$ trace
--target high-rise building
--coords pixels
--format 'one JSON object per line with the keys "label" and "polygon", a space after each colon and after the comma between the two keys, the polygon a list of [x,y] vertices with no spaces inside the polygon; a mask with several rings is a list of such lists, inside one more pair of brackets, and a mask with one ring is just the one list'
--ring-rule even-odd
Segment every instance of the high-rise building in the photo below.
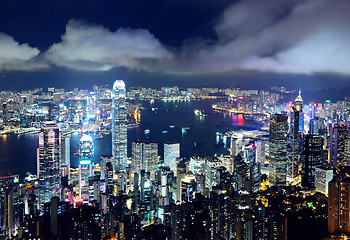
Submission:
{"label": "high-rise building", "polygon": [[316,167],[315,170],[315,184],[316,190],[326,195],[328,195],[328,184],[333,178],[333,170],[332,168],[320,167]]}
{"label": "high-rise building", "polygon": [[164,165],[169,166],[172,171],[175,172],[176,172],[177,164],[177,158],[181,157],[180,156],[180,143],[168,142],[170,143],[164,143]]}
{"label": "high-rise building", "polygon": [[145,170],[145,166],[143,152],[144,154],[144,143],[139,141],[133,141],[132,144],[132,171],[135,172],[140,173],[141,170]]}
{"label": "high-rise building", "polygon": [[345,176],[336,176],[329,182],[329,186],[328,188],[329,192],[328,197],[328,230],[330,234],[341,233],[350,234],[350,210],[349,212],[350,206],[350,179]]}
{"label": "high-rise building", "polygon": [[143,154],[145,165],[145,170],[151,173],[151,179],[152,181],[155,177],[155,170],[157,169],[158,161],[158,143],[156,142],[147,142],[145,143],[144,144],[144,154]]}
{"label": "high-rise building", "polygon": [[91,177],[93,172],[92,167],[91,160],[87,159],[88,160],[80,160],[79,165],[79,194],[80,200],[81,198],[84,203],[88,203],[89,201],[89,177]]}
{"label": "high-rise building", "polygon": [[287,155],[287,135],[288,127],[287,116],[282,114],[275,114],[270,117],[270,123],[269,134],[270,138],[269,147],[269,180],[271,185],[286,185],[287,164],[288,160]]}
{"label": "high-rise building", "polygon": [[323,139],[321,136],[313,135],[309,135],[309,134],[304,136],[304,140],[303,151],[301,158],[302,166],[302,185],[303,187],[307,187],[314,188],[315,186],[315,168],[318,167],[322,167],[323,163],[323,152],[322,148],[323,144]]}
{"label": "high-rise building", "polygon": [[61,160],[61,134],[59,129],[53,121],[47,121],[42,128],[39,134],[39,146],[37,150],[37,174],[39,181],[39,198],[40,208],[42,209],[44,203],[50,201],[53,196],[59,196],[60,191],[61,179],[60,158]]}
{"label": "high-rise building", "polygon": [[68,165],[70,168],[70,139],[69,137],[66,137],[62,138],[62,149],[61,147],[62,153],[62,159],[61,163],[64,164]]}
{"label": "high-rise building", "polygon": [[3,117],[3,124],[6,125],[8,124],[8,119],[9,121],[8,117],[8,113],[7,102],[3,102],[2,111],[3,109],[2,119]]}
{"label": "high-rise building", "polygon": [[80,162],[79,163],[79,196],[83,201],[84,203],[88,203],[89,199],[89,176],[90,178],[93,174],[92,166],[92,160],[94,153],[94,149],[92,137],[89,135],[84,134],[81,138],[80,140],[79,151]]}
{"label": "high-rise building", "polygon": [[145,142],[136,141],[132,142],[132,171],[135,172],[140,173],[141,169],[146,171],[151,173],[152,180],[154,177],[154,173],[156,169],[158,162],[158,144],[155,142]]}
{"label": "high-rise building", "polygon": [[347,143],[348,133],[348,129],[346,126],[342,125],[342,126],[337,125],[335,126],[330,128],[329,146],[330,160],[329,165],[333,167],[340,165],[344,166],[345,165],[345,147]]}
{"label": "high-rise building", "polygon": [[295,100],[295,108],[299,113],[299,132],[300,130],[303,134],[304,127],[304,123],[303,110],[303,100],[301,96],[301,92],[299,89],[299,94]]}
{"label": "high-rise building", "polygon": [[255,155],[256,162],[258,162],[262,164],[266,163],[265,162],[265,142],[261,140],[257,141],[255,143],[256,150],[255,151],[256,157]]}
{"label": "high-rise building", "polygon": [[124,81],[120,80],[116,80],[114,83],[112,93],[112,153],[114,160],[113,165],[114,163],[114,170],[117,171],[125,170],[126,166],[127,158],[127,111],[125,103],[126,99],[126,92],[125,85]]}
{"label": "high-rise building", "polygon": [[89,135],[84,134],[81,138],[80,140],[79,149],[79,155],[80,159],[85,160],[87,159],[92,160],[92,158],[94,154],[94,149],[92,137]]}

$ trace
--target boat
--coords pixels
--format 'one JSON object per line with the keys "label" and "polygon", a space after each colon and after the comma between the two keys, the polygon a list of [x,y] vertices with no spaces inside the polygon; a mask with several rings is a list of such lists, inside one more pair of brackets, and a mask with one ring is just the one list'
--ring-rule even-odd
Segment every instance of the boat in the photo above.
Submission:
{"label": "boat", "polygon": [[97,140],[101,140],[103,137],[101,134],[95,139]]}
{"label": "boat", "polygon": [[197,109],[195,109],[194,112],[196,116],[200,116],[203,117],[208,115],[202,112],[204,111]]}
{"label": "boat", "polygon": [[169,128],[174,128],[175,126],[174,125],[170,125]]}
{"label": "boat", "polygon": [[129,129],[139,127],[140,124],[138,123],[131,123],[127,125],[128,130]]}
{"label": "boat", "polygon": [[163,134],[168,133],[168,131],[164,130],[166,131],[162,131]]}
{"label": "boat", "polygon": [[144,130],[145,135],[146,134],[150,133],[150,129],[145,129],[147,130]]}

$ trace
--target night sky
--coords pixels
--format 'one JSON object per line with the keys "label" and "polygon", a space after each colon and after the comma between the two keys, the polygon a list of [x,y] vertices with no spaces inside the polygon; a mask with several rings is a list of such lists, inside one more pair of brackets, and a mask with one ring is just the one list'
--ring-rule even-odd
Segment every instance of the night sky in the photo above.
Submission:
{"label": "night sky", "polygon": [[22,0],[1,0],[0,5],[0,68],[1,90],[20,90],[38,87],[90,88],[94,85],[110,84],[116,79],[125,79],[127,86],[138,86],[155,87],[177,85],[185,87],[195,86],[202,87],[206,86],[255,88],[268,88],[274,85],[282,85],[290,88],[319,89],[330,87],[350,87],[350,0],[310,0],[306,1],[288,0],[244,0],[240,1],[212,0],[69,0]]}

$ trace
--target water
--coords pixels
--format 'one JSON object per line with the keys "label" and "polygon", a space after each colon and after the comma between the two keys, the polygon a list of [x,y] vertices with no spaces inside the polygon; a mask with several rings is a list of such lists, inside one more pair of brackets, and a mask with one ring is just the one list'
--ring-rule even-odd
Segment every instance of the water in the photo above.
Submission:
{"label": "water", "polygon": [[[136,128],[128,129],[128,155],[131,156],[131,142],[135,140],[146,141],[157,141],[159,144],[159,154],[163,160],[163,144],[167,141],[177,141],[181,143],[181,157],[189,157],[194,155],[205,156],[210,156],[224,151],[223,145],[216,145],[216,132],[224,132],[228,130],[253,130],[258,128],[254,122],[245,122],[241,116],[218,113],[211,110],[212,101],[195,101],[169,102],[157,101],[152,105],[145,101],[143,105],[145,109],[141,110],[141,122],[140,126]],[[10,173],[19,174],[22,179],[25,175],[27,171],[36,174],[36,150],[38,146],[38,136],[34,135],[26,134],[18,136],[14,134],[0,137],[0,176]],[[94,163],[99,162],[100,155],[111,155],[111,134],[103,135],[103,139],[97,139],[98,135],[92,134],[95,150]],[[71,163],[73,166],[77,164],[79,155],[74,153],[79,152],[79,139],[83,133],[75,133],[71,135]],[[195,116],[194,112],[195,108],[202,110],[208,115],[204,117]],[[149,134],[145,133],[145,129],[149,129]],[[184,133],[182,128],[186,128]]]}

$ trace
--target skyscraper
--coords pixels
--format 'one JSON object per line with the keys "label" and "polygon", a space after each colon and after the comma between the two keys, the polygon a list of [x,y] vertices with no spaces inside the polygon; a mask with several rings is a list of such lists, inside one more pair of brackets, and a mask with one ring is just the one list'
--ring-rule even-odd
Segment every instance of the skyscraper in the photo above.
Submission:
{"label": "skyscraper", "polygon": [[302,186],[305,187],[309,187],[313,188],[315,187],[315,183],[316,167],[322,167],[323,163],[323,150],[322,152],[323,139],[321,136],[313,135],[305,135],[304,140],[303,152],[301,157],[302,167]]}
{"label": "skyscraper", "polygon": [[176,172],[177,164],[176,159],[180,157],[180,143],[170,142],[168,143],[164,143],[164,165],[169,166],[172,171],[175,172]]}
{"label": "skyscraper", "polygon": [[125,103],[126,99],[126,92],[125,85],[124,81],[120,80],[116,80],[114,83],[112,93],[112,150],[114,169],[116,171],[125,170],[127,159],[127,111]]}
{"label": "skyscraper", "polygon": [[332,234],[337,233],[341,233],[350,234],[350,210],[349,212],[350,206],[350,179],[344,174],[336,176],[329,182],[328,189],[329,193],[328,198],[328,231]]}
{"label": "skyscraper", "polygon": [[144,153],[143,155],[145,163],[145,169],[151,173],[151,179],[153,179],[158,163],[158,143],[156,142],[148,142],[144,143]]}
{"label": "skyscraper", "polygon": [[144,143],[139,141],[133,141],[132,144],[132,171],[135,172],[140,173],[141,170],[145,170],[144,156],[143,155],[144,151],[143,146],[144,148]]}
{"label": "skyscraper", "polygon": [[287,164],[288,160],[287,155],[287,137],[288,125],[287,121],[288,117],[282,114],[275,114],[270,117],[270,125],[269,134],[270,138],[269,151],[269,179],[271,185],[285,185],[286,183]]}
{"label": "skyscraper", "polygon": [[335,126],[330,128],[330,139],[329,146],[330,156],[330,160],[329,165],[333,167],[335,167],[338,165],[342,165],[342,166],[346,165],[345,160],[345,148],[347,143],[348,133],[348,129],[346,126],[342,125],[342,126],[337,125]]}
{"label": "skyscraper", "polygon": [[52,196],[59,196],[60,191],[61,177],[60,165],[61,153],[61,134],[59,129],[53,121],[47,121],[42,128],[39,134],[39,146],[37,150],[37,173],[39,180],[39,201],[41,209],[42,209],[44,203],[50,201]]}

